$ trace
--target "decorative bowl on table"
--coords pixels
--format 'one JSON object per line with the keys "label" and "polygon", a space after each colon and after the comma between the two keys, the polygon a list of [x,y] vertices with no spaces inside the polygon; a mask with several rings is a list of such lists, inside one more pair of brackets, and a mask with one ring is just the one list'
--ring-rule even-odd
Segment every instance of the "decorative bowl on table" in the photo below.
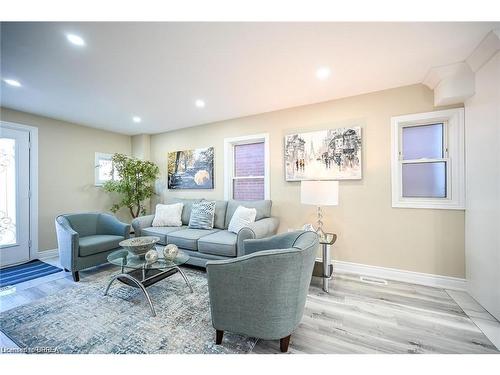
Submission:
{"label": "decorative bowl on table", "polygon": [[161,239],[153,236],[144,236],[142,237],[137,237],[128,239],[120,242],[119,245],[125,249],[140,257],[144,257],[147,252],[153,248],[156,243]]}

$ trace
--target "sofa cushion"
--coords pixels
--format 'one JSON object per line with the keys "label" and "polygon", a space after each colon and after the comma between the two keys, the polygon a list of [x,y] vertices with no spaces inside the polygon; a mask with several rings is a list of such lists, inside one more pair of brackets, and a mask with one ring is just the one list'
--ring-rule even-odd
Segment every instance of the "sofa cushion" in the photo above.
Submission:
{"label": "sofa cushion", "polygon": [[111,235],[88,235],[90,236],[79,237],[79,255],[83,257],[92,255],[113,249],[119,247],[119,242],[125,239],[123,236]]}
{"label": "sofa cushion", "polygon": [[99,215],[98,213],[81,213],[77,214],[70,214],[64,215],[69,222],[73,230],[75,230],[81,237],[93,235],[97,235],[97,223]]}
{"label": "sofa cushion", "polygon": [[167,242],[170,244],[174,244],[181,248],[197,251],[198,249],[198,240],[203,237],[208,235],[219,231],[219,229],[206,230],[202,229],[191,229],[187,228],[189,229],[180,230],[167,234]]}
{"label": "sofa cushion", "polygon": [[167,204],[179,203],[183,203],[183,208],[181,218],[183,226],[184,225],[188,225],[189,223],[190,217],[191,215],[192,205],[197,202],[201,201],[201,199],[191,199],[171,198],[167,198]]}
{"label": "sofa cushion", "polygon": [[250,224],[255,222],[256,212],[256,208],[247,208],[242,206],[238,206],[233,215],[228,226],[229,231],[237,234],[242,228],[246,227]]}
{"label": "sofa cushion", "polygon": [[194,203],[192,207],[191,215],[189,223],[189,228],[194,229],[213,229],[214,225],[214,218],[216,201],[201,200],[202,201]]}
{"label": "sofa cushion", "polygon": [[172,232],[182,230],[188,228],[185,226],[181,226],[183,227],[151,227],[145,228],[141,230],[141,235],[144,236],[155,236],[160,238],[160,239],[159,243],[165,245],[167,244],[167,234],[172,233]]}
{"label": "sofa cushion", "polygon": [[225,221],[227,206],[228,202],[223,200],[217,200],[216,202],[214,220],[214,228],[223,229],[225,229]]}
{"label": "sofa cushion", "polygon": [[236,256],[237,240],[237,235],[225,230],[220,231],[203,237],[198,240],[198,251],[201,253],[224,256],[232,257]]}
{"label": "sofa cushion", "polygon": [[152,224],[153,227],[178,227],[182,226],[181,216],[183,209],[183,203],[179,202],[179,203],[163,205],[163,204],[156,204],[155,215]]}
{"label": "sofa cushion", "polygon": [[257,221],[267,217],[271,217],[271,211],[272,201],[270,200],[246,201],[236,200],[229,200],[226,212],[225,228],[228,228],[228,226],[234,213],[238,206],[241,206],[249,208],[255,208],[257,212],[255,220]]}

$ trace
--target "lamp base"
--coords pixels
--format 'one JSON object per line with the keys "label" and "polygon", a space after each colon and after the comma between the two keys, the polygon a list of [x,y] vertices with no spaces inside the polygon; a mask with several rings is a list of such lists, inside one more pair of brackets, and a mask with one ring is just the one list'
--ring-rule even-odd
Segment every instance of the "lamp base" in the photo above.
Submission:
{"label": "lamp base", "polygon": [[325,239],[326,238],[326,234],[325,233],[322,229],[323,228],[319,227],[316,230],[316,232],[318,236],[320,239],[321,240]]}
{"label": "lamp base", "polygon": [[321,240],[325,239],[326,236],[323,230],[322,229],[323,223],[322,219],[323,217],[322,213],[321,206],[318,206],[317,209],[317,227],[316,232],[318,236],[320,239]]}

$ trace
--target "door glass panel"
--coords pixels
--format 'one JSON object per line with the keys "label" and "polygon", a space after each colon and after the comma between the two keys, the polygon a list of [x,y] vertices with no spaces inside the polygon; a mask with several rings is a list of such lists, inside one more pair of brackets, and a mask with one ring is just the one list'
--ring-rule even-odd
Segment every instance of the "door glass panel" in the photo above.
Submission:
{"label": "door glass panel", "polygon": [[404,160],[414,160],[423,158],[434,159],[438,159],[443,158],[443,126],[442,122],[437,124],[428,125],[405,127],[402,130],[402,136],[403,146],[402,151]]}
{"label": "door glass panel", "polygon": [[417,197],[440,198],[446,198],[446,162],[433,162],[431,163],[407,163],[402,165],[402,174],[403,178],[402,185],[402,193],[403,197]]}
{"label": "door glass panel", "polygon": [[16,140],[7,138],[0,138],[0,246],[13,245],[17,243],[16,218],[16,171],[15,152]]}

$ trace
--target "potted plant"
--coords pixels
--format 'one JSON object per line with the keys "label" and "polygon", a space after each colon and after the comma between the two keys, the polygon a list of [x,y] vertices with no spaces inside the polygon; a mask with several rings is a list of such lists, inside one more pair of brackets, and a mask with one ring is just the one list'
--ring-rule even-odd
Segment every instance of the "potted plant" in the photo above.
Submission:
{"label": "potted plant", "polygon": [[118,179],[114,180],[108,181],[103,185],[104,190],[108,192],[117,193],[121,196],[121,200],[117,203],[113,204],[110,211],[116,212],[123,207],[128,208],[130,213],[133,218],[146,214],[146,208],[143,202],[155,195],[153,186],[159,174],[159,169],[157,165],[149,161],[145,161],[129,157],[122,154],[114,154],[112,158],[113,168],[118,173]]}

